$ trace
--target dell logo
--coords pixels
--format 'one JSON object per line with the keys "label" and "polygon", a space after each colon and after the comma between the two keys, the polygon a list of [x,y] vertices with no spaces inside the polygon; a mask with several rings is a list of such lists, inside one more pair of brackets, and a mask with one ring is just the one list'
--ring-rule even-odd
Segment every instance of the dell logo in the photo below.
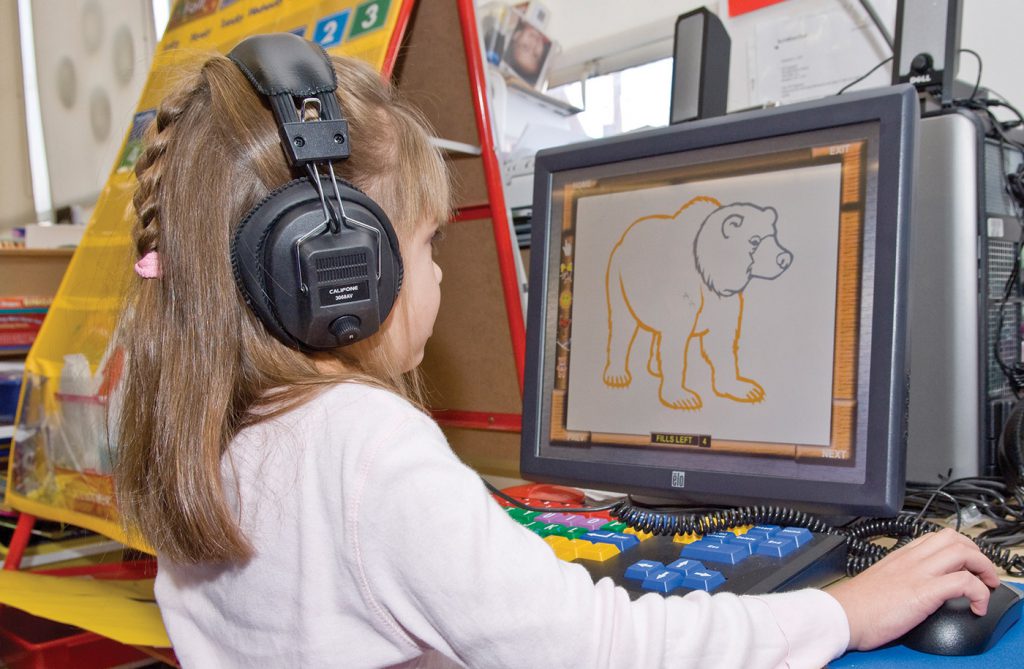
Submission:
{"label": "dell logo", "polygon": [[925,74],[921,75],[911,76],[908,81],[912,84],[928,83],[932,81],[932,78],[930,74]]}
{"label": "dell logo", "polygon": [[685,488],[685,472],[681,471],[673,471],[671,477],[671,486],[674,488]]}

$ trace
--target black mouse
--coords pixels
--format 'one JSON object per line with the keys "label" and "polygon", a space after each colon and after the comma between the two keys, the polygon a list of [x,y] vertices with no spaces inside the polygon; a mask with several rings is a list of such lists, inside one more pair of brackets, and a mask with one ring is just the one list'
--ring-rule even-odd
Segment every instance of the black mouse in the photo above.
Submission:
{"label": "black mouse", "polygon": [[905,635],[898,642],[916,651],[940,655],[959,656],[980,654],[991,648],[1020,617],[1024,594],[1002,583],[991,593],[987,613],[983,616],[976,615],[970,609],[970,600],[964,596],[949,600],[920,624]]}

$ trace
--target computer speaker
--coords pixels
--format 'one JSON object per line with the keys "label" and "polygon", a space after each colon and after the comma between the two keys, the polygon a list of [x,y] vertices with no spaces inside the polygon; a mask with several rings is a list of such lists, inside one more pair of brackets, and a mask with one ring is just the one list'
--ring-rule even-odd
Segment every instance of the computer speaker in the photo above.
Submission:
{"label": "computer speaker", "polygon": [[731,41],[724,26],[719,18],[705,8],[700,8],[678,17],[675,27],[673,68],[670,110],[670,123],[676,123],[721,115],[726,113]]}
{"label": "computer speaker", "polygon": [[899,0],[897,11],[893,84],[910,82],[921,91],[940,94],[943,105],[952,102],[953,83],[958,67],[962,10],[962,0]]}

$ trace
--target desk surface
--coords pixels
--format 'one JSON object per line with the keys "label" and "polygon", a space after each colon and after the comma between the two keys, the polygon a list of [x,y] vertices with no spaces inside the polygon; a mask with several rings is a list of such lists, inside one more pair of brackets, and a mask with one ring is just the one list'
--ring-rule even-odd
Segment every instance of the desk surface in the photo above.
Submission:
{"label": "desk surface", "polygon": [[[829,664],[828,669],[851,669],[855,668],[878,669],[889,667],[896,667],[900,669],[935,668],[1005,667],[1022,666],[1021,656],[1024,651],[1024,617],[1010,628],[1001,640],[989,651],[978,656],[952,657],[926,654],[911,650],[903,646],[891,646],[867,652],[850,652]],[[1016,588],[1024,590],[1022,583],[1009,583]]]}

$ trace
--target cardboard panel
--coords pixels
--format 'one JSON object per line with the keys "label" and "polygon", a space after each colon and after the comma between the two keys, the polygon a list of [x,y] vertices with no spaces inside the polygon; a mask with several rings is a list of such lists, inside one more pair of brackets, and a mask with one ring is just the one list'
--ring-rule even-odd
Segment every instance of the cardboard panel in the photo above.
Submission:
{"label": "cardboard panel", "polygon": [[[457,7],[454,1],[421,1],[416,4],[411,20],[406,43],[401,51],[395,69],[395,82],[406,98],[423,112],[437,137],[474,146],[480,146],[472,95]],[[454,203],[457,208],[483,205],[489,201],[482,161],[479,156],[450,153],[448,159],[454,182]]]}
{"label": "cardboard panel", "polygon": [[[441,308],[422,364],[431,403],[434,408],[476,412],[521,413],[521,402],[491,219],[450,223],[436,258],[444,273]],[[408,36],[394,71],[395,82],[407,98],[423,112],[438,137],[475,146],[480,145],[457,5],[454,1],[419,0],[412,16]],[[448,427],[445,431],[456,453],[469,465],[482,472],[502,476],[519,477],[519,434]],[[452,153],[447,156],[454,183],[454,204],[456,208],[486,205],[490,199],[481,157]]]}
{"label": "cardboard panel", "polygon": [[416,3],[408,30],[406,43],[400,52],[394,72],[395,81],[406,97],[424,113],[438,137],[479,146],[475,116],[457,5],[453,0],[421,0]]}
{"label": "cardboard panel", "polygon": [[447,158],[453,181],[453,203],[456,208],[462,208],[488,204],[489,198],[482,159],[478,156],[470,156],[463,154],[448,153]]}
{"label": "cardboard panel", "polygon": [[448,428],[445,433],[454,451],[465,463],[480,473],[497,476],[519,478],[520,438],[519,433],[514,433]]}
{"label": "cardboard panel", "polygon": [[438,250],[437,260],[443,271],[441,307],[432,338],[428,342],[423,368],[430,394],[430,403],[434,408],[505,413],[521,413],[521,403],[495,247],[491,219],[450,223]]}
{"label": "cardboard panel", "polygon": [[38,250],[9,249],[0,251],[0,296],[18,296],[51,297],[55,295],[72,256],[73,250]]}

